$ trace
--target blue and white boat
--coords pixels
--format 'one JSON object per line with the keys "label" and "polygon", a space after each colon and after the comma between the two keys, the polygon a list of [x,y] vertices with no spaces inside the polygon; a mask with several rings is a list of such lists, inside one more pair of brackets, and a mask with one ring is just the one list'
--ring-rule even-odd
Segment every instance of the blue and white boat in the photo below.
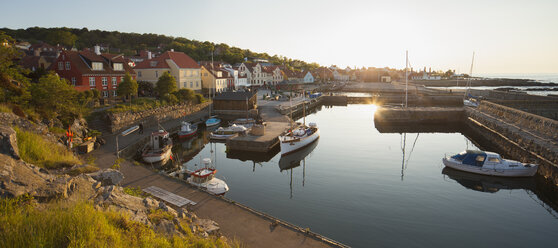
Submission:
{"label": "blue and white boat", "polygon": [[214,117],[216,116],[212,116],[212,117],[205,121],[206,126],[209,127],[218,126],[221,122],[221,120],[217,118]]}
{"label": "blue and white boat", "polygon": [[498,153],[472,150],[467,150],[450,157],[446,157],[442,159],[445,166],[458,170],[473,173],[492,176],[515,177],[526,177],[533,176],[537,171],[539,165],[523,163],[516,161],[503,159]]}

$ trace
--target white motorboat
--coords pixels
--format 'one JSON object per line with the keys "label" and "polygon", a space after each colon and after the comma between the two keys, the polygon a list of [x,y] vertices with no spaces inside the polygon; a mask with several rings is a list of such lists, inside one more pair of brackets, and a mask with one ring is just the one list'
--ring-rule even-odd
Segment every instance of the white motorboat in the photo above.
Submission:
{"label": "white motorboat", "polygon": [[242,133],[246,133],[247,129],[247,128],[241,125],[238,125],[234,124],[231,126],[226,128],[220,127],[215,131],[210,133],[210,138],[212,139],[223,140],[228,139]]}
{"label": "white motorboat", "polygon": [[169,133],[163,130],[158,130],[160,131],[153,132],[150,137],[150,141],[144,147],[142,151],[142,157],[145,162],[150,163],[160,163],[164,164],[167,163],[171,156],[172,142],[169,136]]}
{"label": "white motorboat", "polygon": [[203,188],[212,193],[218,195],[222,195],[226,193],[229,189],[228,185],[222,180],[215,177],[216,171],[218,170],[214,168],[210,168],[211,160],[210,158],[204,158],[203,160],[204,168],[202,168],[192,172],[188,172],[189,177],[185,180],[191,184]]}
{"label": "white motorboat", "polygon": [[478,102],[476,100],[472,99],[464,99],[463,102],[464,106],[471,107],[475,108],[479,106]]}
{"label": "white motorboat", "polygon": [[479,151],[467,150],[451,157],[446,157],[442,159],[445,166],[458,170],[484,175],[510,177],[526,177],[533,176],[537,171],[539,165],[518,162],[518,161],[509,160],[503,159],[498,153]]}
{"label": "white motorboat", "polygon": [[240,119],[236,119],[231,123],[237,125],[241,125],[249,129],[257,122],[252,118],[238,118]]}
{"label": "white motorboat", "polygon": [[309,126],[302,125],[298,127],[293,130],[289,130],[285,133],[283,135],[279,136],[281,153],[282,156],[286,155],[301,149],[311,144],[318,139],[320,135],[319,130],[316,123],[309,123]]}
{"label": "white motorboat", "polygon": [[206,127],[210,127],[217,126],[221,123],[221,120],[217,118],[214,116],[205,121]]}
{"label": "white motorboat", "polygon": [[315,141],[308,145],[297,151],[281,157],[279,161],[279,167],[281,171],[291,169],[300,166],[300,162],[302,161],[315,149],[319,142],[319,139],[316,139]]}

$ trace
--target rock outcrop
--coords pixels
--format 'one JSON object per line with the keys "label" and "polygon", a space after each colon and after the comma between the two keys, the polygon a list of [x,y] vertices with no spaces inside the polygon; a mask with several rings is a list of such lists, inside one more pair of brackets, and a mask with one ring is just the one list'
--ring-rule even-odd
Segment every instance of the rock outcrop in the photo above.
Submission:
{"label": "rock outcrop", "polygon": [[101,170],[94,173],[88,174],[90,176],[94,179],[102,183],[102,186],[117,185],[122,181],[124,177],[122,173],[120,171],[112,169],[104,169],[106,170]]}
{"label": "rock outcrop", "polygon": [[15,130],[10,127],[6,126],[0,126],[0,153],[5,154],[12,157],[16,159],[20,159],[19,154],[17,143],[17,139]]}

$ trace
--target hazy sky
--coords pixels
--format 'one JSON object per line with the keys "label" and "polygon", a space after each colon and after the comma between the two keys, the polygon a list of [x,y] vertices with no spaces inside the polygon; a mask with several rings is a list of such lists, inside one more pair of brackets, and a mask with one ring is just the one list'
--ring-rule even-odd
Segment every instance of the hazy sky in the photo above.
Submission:
{"label": "hazy sky", "polygon": [[467,0],[455,1],[447,0],[331,1],[327,0],[247,1],[243,0],[229,1],[208,0],[192,1],[77,1],[22,1],[3,1],[0,19],[0,27],[25,28],[33,26],[87,28],[113,31],[162,34],[218,43],[225,43],[258,52],[265,52],[318,63],[323,65],[392,67],[401,68],[405,66],[405,50],[409,50],[409,60],[415,69],[426,66],[436,70],[456,69],[460,72],[468,72],[473,50],[476,54],[473,73],[558,73],[558,0]]}

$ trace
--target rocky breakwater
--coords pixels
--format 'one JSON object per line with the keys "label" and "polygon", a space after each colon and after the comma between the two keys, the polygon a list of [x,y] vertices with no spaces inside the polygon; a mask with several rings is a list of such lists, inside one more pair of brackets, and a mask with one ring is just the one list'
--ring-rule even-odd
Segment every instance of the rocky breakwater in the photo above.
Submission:
{"label": "rocky breakwater", "polygon": [[[212,235],[219,235],[219,225],[213,221],[206,219],[200,219],[194,214],[183,208],[173,209],[164,203],[145,195],[141,197],[128,194],[124,188],[118,186],[124,176],[119,171],[111,169],[103,170],[88,174],[82,174],[75,176],[66,175],[56,170],[48,170],[23,161],[20,157],[17,144],[16,132],[9,126],[0,126],[0,198],[12,198],[24,196],[33,199],[39,208],[48,208],[48,203],[59,202],[67,203],[84,201],[94,205],[96,209],[104,211],[117,211],[126,213],[130,220],[144,224],[165,235],[186,235],[192,233],[205,237]],[[184,230],[185,225],[191,230]]]}
{"label": "rocky breakwater", "polygon": [[163,122],[168,120],[175,119],[197,112],[207,107],[212,103],[208,102],[194,105],[189,104],[185,104],[161,107],[138,112],[131,112],[131,111],[115,113],[107,113],[110,124],[110,131],[113,133],[137,124],[141,122],[147,126],[155,125],[159,122]]}

